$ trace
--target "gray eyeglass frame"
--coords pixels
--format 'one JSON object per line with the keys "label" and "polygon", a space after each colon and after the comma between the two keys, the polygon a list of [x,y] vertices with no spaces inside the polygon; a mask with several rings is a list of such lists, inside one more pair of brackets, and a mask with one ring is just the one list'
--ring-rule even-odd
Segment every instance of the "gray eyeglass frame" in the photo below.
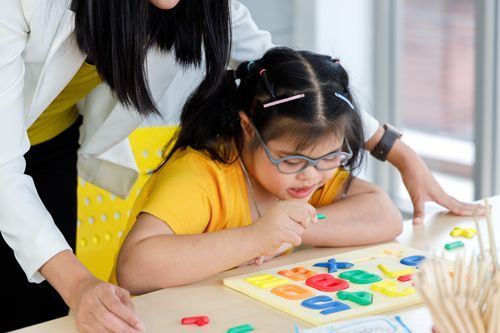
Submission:
{"label": "gray eyeglass frame", "polygon": [[[335,152],[331,152],[324,155],[316,159],[312,159],[305,156],[299,155],[289,155],[284,157],[280,159],[274,159],[269,148],[262,138],[259,132],[255,126],[253,126],[258,139],[266,154],[271,163],[276,167],[278,171],[284,174],[294,174],[302,172],[310,166],[314,166],[317,170],[321,171],[325,171],[329,170],[334,169],[341,166],[345,166],[352,157],[352,151],[350,146],[347,140],[345,140],[347,146],[348,152],[339,151]],[[279,167],[279,163],[290,159],[297,159],[304,160],[308,163],[304,167],[296,171],[292,172],[283,172]],[[338,166],[324,169],[319,167],[319,162],[328,157],[335,157],[338,156],[345,156],[345,160]]]}

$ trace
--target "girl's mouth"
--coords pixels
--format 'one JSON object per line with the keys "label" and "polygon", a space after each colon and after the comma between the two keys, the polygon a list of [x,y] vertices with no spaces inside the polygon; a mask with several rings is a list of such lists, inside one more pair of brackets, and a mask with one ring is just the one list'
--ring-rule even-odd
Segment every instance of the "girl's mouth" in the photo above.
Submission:
{"label": "girl's mouth", "polygon": [[287,189],[287,192],[293,197],[298,199],[302,199],[307,197],[313,192],[316,187],[317,186],[313,185],[312,186],[293,188],[291,188]]}

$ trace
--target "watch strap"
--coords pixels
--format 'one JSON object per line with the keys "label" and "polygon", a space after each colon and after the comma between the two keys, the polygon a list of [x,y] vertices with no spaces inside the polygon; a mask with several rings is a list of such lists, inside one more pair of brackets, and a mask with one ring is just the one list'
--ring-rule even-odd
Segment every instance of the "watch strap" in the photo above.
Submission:
{"label": "watch strap", "polygon": [[401,133],[389,125],[385,124],[384,127],[385,131],[382,137],[376,146],[372,149],[371,154],[373,156],[377,159],[381,161],[386,161],[387,156],[389,152],[393,146],[396,140],[401,137]]}

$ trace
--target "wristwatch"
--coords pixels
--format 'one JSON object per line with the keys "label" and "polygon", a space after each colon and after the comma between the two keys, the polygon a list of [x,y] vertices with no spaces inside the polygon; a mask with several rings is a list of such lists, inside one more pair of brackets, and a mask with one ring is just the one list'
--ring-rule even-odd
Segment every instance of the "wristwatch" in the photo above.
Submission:
{"label": "wristwatch", "polygon": [[387,123],[383,125],[384,133],[382,137],[378,143],[371,152],[372,156],[381,161],[385,161],[390,150],[394,144],[397,139],[402,137],[402,133],[391,125]]}

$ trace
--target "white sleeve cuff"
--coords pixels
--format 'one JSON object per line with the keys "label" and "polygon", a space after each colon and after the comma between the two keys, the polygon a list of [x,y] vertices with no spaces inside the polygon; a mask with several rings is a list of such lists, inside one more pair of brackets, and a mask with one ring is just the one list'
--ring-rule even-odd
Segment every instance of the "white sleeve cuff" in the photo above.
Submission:
{"label": "white sleeve cuff", "polygon": [[380,126],[379,122],[370,114],[364,109],[360,109],[360,114],[363,125],[363,126],[365,141],[368,141],[375,133]]}
{"label": "white sleeve cuff", "polygon": [[[57,227],[52,223],[47,223],[47,225],[41,230],[38,233],[34,238],[32,247],[29,251],[25,251],[25,255],[29,253],[32,257],[23,257],[15,256],[27,276],[29,282],[36,283],[40,283],[46,279],[39,273],[39,269],[55,255],[65,250],[73,251]],[[39,251],[39,249],[43,249],[43,251]]]}
{"label": "white sleeve cuff", "polygon": [[231,5],[232,33],[232,40],[231,57],[232,61],[239,63],[245,61],[261,58],[266,51],[274,46],[271,40],[271,36],[269,32],[262,30],[260,30],[252,18],[250,13],[246,7],[236,0],[232,0]]}

